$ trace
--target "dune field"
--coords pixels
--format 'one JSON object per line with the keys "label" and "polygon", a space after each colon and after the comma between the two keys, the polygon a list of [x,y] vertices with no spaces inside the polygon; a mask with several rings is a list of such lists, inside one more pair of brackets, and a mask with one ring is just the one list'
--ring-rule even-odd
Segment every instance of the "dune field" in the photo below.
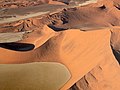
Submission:
{"label": "dune field", "polygon": [[0,3],[0,65],[0,90],[61,90],[120,90],[120,44],[120,0],[1,0]]}

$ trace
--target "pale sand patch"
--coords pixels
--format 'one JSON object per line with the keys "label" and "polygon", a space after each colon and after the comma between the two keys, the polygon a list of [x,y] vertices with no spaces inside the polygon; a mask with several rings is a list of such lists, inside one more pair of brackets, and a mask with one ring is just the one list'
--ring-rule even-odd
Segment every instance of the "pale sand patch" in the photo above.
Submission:
{"label": "pale sand patch", "polygon": [[64,85],[70,78],[71,76],[68,70],[64,65],[57,63],[40,62],[40,63],[23,64],[4,64],[0,65],[0,89],[3,90],[19,90],[17,89],[22,90],[56,90],[60,89],[60,87]]}
{"label": "pale sand patch", "polygon": [[25,33],[26,32],[19,32],[17,33],[0,33],[0,43],[6,43],[15,42],[23,39],[23,37]]}
{"label": "pale sand patch", "polygon": [[2,19],[1,18],[0,23],[8,23],[21,20],[29,18],[38,16],[42,15],[47,14],[50,12],[48,11],[44,12],[33,13],[26,15],[13,17],[9,18]]}

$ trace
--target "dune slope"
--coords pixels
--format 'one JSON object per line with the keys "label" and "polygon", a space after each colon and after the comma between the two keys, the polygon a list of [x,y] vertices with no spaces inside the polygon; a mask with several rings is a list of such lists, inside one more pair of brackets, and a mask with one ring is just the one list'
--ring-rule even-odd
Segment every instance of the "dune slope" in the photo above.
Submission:
{"label": "dune slope", "polygon": [[[66,83],[64,87],[61,88],[61,90],[65,90],[71,87],[71,86],[85,75],[88,77],[87,79],[89,83],[88,87],[86,87],[87,89],[92,88],[93,90],[98,88],[103,89],[103,88],[107,90],[108,89],[111,87],[111,90],[116,89],[114,90],[118,90],[119,88],[119,76],[120,71],[118,62],[116,61],[114,56],[113,55],[110,45],[110,38],[111,34],[109,29],[103,29],[92,31],[86,31],[88,32],[81,31],[78,29],[73,29],[69,30],[57,32],[56,32],[53,37],[49,38],[44,44],[31,51],[23,52],[9,50],[2,48],[0,50],[1,52],[5,52],[6,53],[1,53],[0,57],[1,61],[1,63],[19,63],[38,62],[58,62],[64,64],[69,70],[70,71],[72,76],[70,80]],[[48,32],[53,30],[46,26],[43,28]],[[108,84],[109,82],[108,87],[105,88],[104,85]],[[85,89],[84,85],[80,87],[82,88],[85,90]],[[32,43],[36,46],[38,44],[36,43]],[[39,42],[44,42],[40,40]],[[87,84],[85,83],[84,83],[85,85]],[[93,84],[96,83],[96,85]],[[6,56],[7,53],[7,58]],[[101,76],[100,74],[101,71]],[[84,80],[83,78],[83,80],[82,83]],[[52,53],[51,51],[52,49]],[[112,74],[111,72],[112,70]],[[91,75],[92,73],[92,77]],[[94,83],[93,81],[94,79]]]}
{"label": "dune slope", "polygon": [[[66,66],[71,73],[71,77],[69,81],[60,88],[60,90],[68,90],[66,89],[73,90],[120,90],[120,67],[118,61],[120,61],[120,49],[119,45],[120,41],[120,31],[119,33],[120,25],[120,0],[100,0],[96,3],[92,3],[84,6],[68,7],[73,4],[73,0],[69,1],[70,0],[57,0],[48,2],[47,0],[41,3],[49,3],[47,4],[42,4],[43,10],[44,11],[48,10],[49,11],[53,10],[51,13],[46,13],[41,16],[41,14],[35,16],[24,18],[10,22],[3,22],[4,20],[2,16],[0,27],[0,33],[11,33],[14,37],[15,33],[27,32],[24,36],[22,33],[22,38],[17,38],[16,42],[11,38],[9,43],[1,38],[0,49],[0,64],[17,64],[37,62],[57,62],[62,64]],[[32,11],[31,8],[37,11],[41,5],[36,6],[32,5],[29,7],[26,5],[25,7],[15,8],[11,8],[5,13],[8,14],[14,15],[14,9],[18,14],[17,10],[27,10],[28,12]],[[54,8],[46,8],[53,5],[57,7],[54,13]],[[22,12],[23,16],[27,16],[24,14],[27,12]],[[48,5],[46,6],[44,8],[44,5]],[[7,18],[12,18],[8,16]],[[5,15],[4,12],[3,16]]]}

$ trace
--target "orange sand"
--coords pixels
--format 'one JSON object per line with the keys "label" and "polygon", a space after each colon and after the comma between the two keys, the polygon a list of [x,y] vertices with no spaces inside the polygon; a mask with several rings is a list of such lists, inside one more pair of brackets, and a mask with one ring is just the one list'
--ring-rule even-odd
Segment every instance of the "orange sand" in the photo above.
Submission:
{"label": "orange sand", "polygon": [[[1,44],[0,53],[1,51],[0,58],[0,63],[3,64],[18,63],[18,64],[22,63],[39,62],[58,62],[64,64],[69,70],[72,76],[71,79],[59,90],[68,90],[66,89],[75,90],[119,90],[120,88],[120,69],[119,64],[117,60],[118,59],[120,58],[120,49],[119,45],[120,41],[119,36],[120,23],[119,18],[120,18],[119,14],[120,14],[119,8],[120,8],[119,4],[120,4],[119,0],[99,0],[98,3],[86,5],[86,6],[79,7],[67,9],[65,9],[61,12],[49,15],[45,15],[42,19],[38,17],[26,19],[27,20],[21,20],[19,21],[0,25],[0,32],[16,32],[27,31],[31,30],[34,32],[29,33],[25,36],[23,40],[17,42],[18,44],[21,43],[31,44],[35,46],[32,50],[25,51],[13,50],[12,49],[13,48],[20,48],[17,46],[12,46],[12,43],[11,45],[11,50],[7,49],[3,48],[8,44]],[[113,51],[112,53],[112,49],[116,52],[114,53]],[[57,2],[56,4],[61,4]],[[117,57],[116,54],[114,54],[117,53]],[[55,2],[57,1],[52,1]]]}

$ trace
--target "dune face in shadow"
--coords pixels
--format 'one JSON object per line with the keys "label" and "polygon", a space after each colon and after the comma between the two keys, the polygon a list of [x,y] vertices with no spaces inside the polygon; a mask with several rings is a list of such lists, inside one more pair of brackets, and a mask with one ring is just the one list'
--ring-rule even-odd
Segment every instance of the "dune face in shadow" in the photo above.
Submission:
{"label": "dune face in shadow", "polygon": [[111,50],[113,50],[113,54],[114,54],[116,59],[118,60],[118,61],[120,65],[120,52],[113,49]]}
{"label": "dune face in shadow", "polygon": [[110,39],[111,43],[111,46],[114,54],[119,63],[120,63],[120,37],[119,39],[120,35],[120,28],[116,26],[116,28],[113,28],[111,31],[112,36],[111,34],[111,41]]}
{"label": "dune face in shadow", "polygon": [[[45,26],[43,30],[40,30],[45,33],[42,37],[52,32],[54,36],[53,37],[49,37],[49,39],[40,46],[35,49],[28,52],[15,52],[11,50],[3,49],[5,48],[0,48],[0,52],[7,52],[5,53],[1,53],[0,56],[0,63],[8,63],[6,64],[15,63],[20,63],[41,62],[56,62],[64,64],[69,70],[71,74],[71,78],[70,79],[60,90],[66,90],[70,88],[73,84],[77,82],[77,85],[84,90],[91,88],[94,90],[98,88],[101,88],[101,90],[108,89],[111,87],[115,89],[115,90],[119,90],[119,66],[112,52],[110,45],[110,41],[111,33],[109,29],[102,29],[91,31],[85,31],[87,32],[82,31],[79,29],[70,29],[63,31],[55,32],[50,28],[46,26]],[[104,85],[108,84],[106,83],[109,83],[108,87],[105,88]],[[88,84],[84,81],[86,80],[90,83]],[[88,85],[85,89],[84,85]],[[35,47],[37,44],[38,43],[34,43]],[[7,53],[7,58],[6,56]],[[22,58],[17,58],[20,57]]]}
{"label": "dune face in shadow", "polygon": [[[22,40],[15,43],[4,43],[0,44],[0,64],[16,64],[36,62],[56,62],[64,64],[67,67],[71,74],[70,80],[59,89],[62,90],[116,90],[120,90],[120,69],[118,61],[120,56],[119,51],[120,53],[120,23],[119,0],[101,0],[97,3],[91,4],[79,7],[69,8],[65,8],[61,11],[55,13],[51,13],[48,15],[33,17],[27,19],[0,25],[0,32],[15,32],[28,31],[32,30],[32,32],[27,34],[26,38]],[[62,1],[64,0],[53,0],[54,4],[52,10],[55,6],[64,5],[60,3],[55,3],[58,1],[65,3],[70,0]],[[25,52],[19,52],[23,50]],[[41,9],[45,10],[44,8]],[[68,5],[69,6],[70,2]]]}
{"label": "dune face in shadow", "polygon": [[33,44],[21,43],[0,43],[0,47],[3,48],[17,51],[26,51],[33,50],[35,46]]}

